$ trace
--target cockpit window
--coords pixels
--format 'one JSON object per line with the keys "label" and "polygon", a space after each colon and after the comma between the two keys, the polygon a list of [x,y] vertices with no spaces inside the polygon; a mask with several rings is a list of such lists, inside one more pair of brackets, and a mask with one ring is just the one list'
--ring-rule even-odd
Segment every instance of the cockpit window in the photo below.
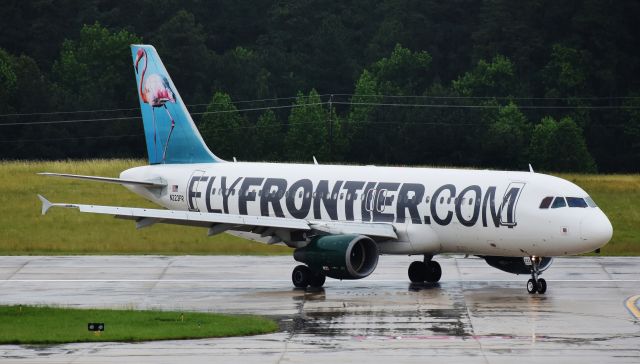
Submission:
{"label": "cockpit window", "polygon": [[550,205],[553,199],[553,197],[549,196],[550,197],[545,197],[542,201],[539,207],[541,209],[547,209]]}
{"label": "cockpit window", "polygon": [[556,197],[554,200],[552,205],[551,208],[558,208],[565,207],[566,205],[566,203],[564,197]]}
{"label": "cockpit window", "polygon": [[569,207],[573,207],[586,208],[587,206],[587,204],[583,198],[573,197],[566,197],[566,200]]}
{"label": "cockpit window", "polygon": [[597,207],[596,203],[593,200],[593,199],[588,196],[584,198],[586,199],[585,200],[588,205],[589,206],[593,208]]}

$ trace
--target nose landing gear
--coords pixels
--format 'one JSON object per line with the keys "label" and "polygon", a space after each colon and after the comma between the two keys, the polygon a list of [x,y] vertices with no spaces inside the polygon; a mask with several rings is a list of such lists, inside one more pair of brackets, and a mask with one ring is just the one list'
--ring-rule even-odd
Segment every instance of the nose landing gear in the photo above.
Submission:
{"label": "nose landing gear", "polygon": [[530,257],[531,261],[531,276],[532,278],[527,281],[527,290],[529,294],[536,294],[534,293],[543,294],[547,291],[547,282],[542,278],[538,278],[541,273],[539,269],[541,258],[539,257]]}

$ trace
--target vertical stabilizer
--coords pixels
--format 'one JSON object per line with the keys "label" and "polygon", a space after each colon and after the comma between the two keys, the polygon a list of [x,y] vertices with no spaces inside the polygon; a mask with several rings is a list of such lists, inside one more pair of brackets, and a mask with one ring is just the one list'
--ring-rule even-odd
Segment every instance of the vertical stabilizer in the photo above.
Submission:
{"label": "vertical stabilizer", "polygon": [[222,161],[214,155],[205,144],[188,111],[158,55],[154,47],[149,45],[131,45],[136,77],[137,90],[140,102],[148,155],[150,164],[207,163]]}

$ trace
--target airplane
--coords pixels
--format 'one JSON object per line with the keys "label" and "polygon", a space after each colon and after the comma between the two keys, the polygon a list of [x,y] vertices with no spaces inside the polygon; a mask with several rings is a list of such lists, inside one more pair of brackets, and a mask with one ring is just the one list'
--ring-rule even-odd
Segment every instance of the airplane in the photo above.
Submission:
{"label": "airplane", "polygon": [[127,169],[116,178],[55,173],[40,173],[46,175],[119,184],[162,207],[158,209],[64,203],[52,203],[40,195],[43,216],[52,207],[76,208],[81,212],[112,215],[118,218],[135,221],[137,229],[160,223],[208,228],[209,236],[224,232],[251,233],[273,244],[282,243],[294,249],[293,258],[301,263],[292,270],[292,283],[297,288],[322,287],[327,277],[338,279],[363,279],[376,269],[380,254],[420,255],[423,259],[412,262],[408,268],[408,278],[414,284],[436,284],[441,278],[443,269],[433,256],[446,253],[456,253],[479,256],[491,266],[510,273],[531,275],[526,285],[529,294],[545,294],[548,285],[540,275],[552,264],[552,257],[580,254],[601,248],[611,239],[613,231],[610,221],[583,189],[564,179],[534,172],[531,166],[529,172],[461,169],[331,165],[309,164],[262,163],[226,161],[216,156],[206,145],[154,47],[150,45],[131,45],[144,129],[149,165]]}

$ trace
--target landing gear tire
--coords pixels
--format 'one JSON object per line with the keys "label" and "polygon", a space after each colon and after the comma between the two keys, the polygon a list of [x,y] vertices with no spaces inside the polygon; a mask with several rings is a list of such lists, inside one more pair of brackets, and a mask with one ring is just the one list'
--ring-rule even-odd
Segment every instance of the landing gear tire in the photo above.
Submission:
{"label": "landing gear tire", "polygon": [[292,275],[292,281],[295,287],[300,288],[306,288],[310,283],[313,276],[311,269],[305,265],[299,265],[294,268]]}
{"label": "landing gear tire", "polygon": [[410,264],[408,270],[408,274],[409,278],[412,283],[423,283],[426,279],[426,267],[424,262],[419,261],[415,261]]}
{"label": "landing gear tire", "polygon": [[431,261],[427,263],[425,263],[426,267],[426,275],[425,280],[430,283],[435,283],[439,281],[442,275],[442,271],[441,267],[439,263],[435,261]]}
{"label": "landing gear tire", "polygon": [[539,265],[543,258],[537,257],[530,257],[531,261],[531,279],[528,280],[527,285],[527,290],[529,294],[535,294],[533,293],[544,294],[547,289],[547,284],[545,280],[537,277],[542,273],[539,268]]}
{"label": "landing gear tire", "polygon": [[539,294],[543,294],[546,292],[547,288],[547,284],[545,280],[541,278],[537,280],[537,291]]}
{"label": "landing gear tire", "polygon": [[435,283],[439,281],[442,275],[442,271],[441,267],[439,263],[435,261],[431,261],[423,262],[419,261],[415,261],[410,264],[408,270],[408,274],[409,278],[412,283],[424,283],[425,281],[429,283]]}
{"label": "landing gear tire", "polygon": [[326,276],[324,274],[320,273],[315,273],[317,274],[312,274],[311,278],[309,281],[309,286],[316,288],[319,288],[323,286],[326,280]]}

